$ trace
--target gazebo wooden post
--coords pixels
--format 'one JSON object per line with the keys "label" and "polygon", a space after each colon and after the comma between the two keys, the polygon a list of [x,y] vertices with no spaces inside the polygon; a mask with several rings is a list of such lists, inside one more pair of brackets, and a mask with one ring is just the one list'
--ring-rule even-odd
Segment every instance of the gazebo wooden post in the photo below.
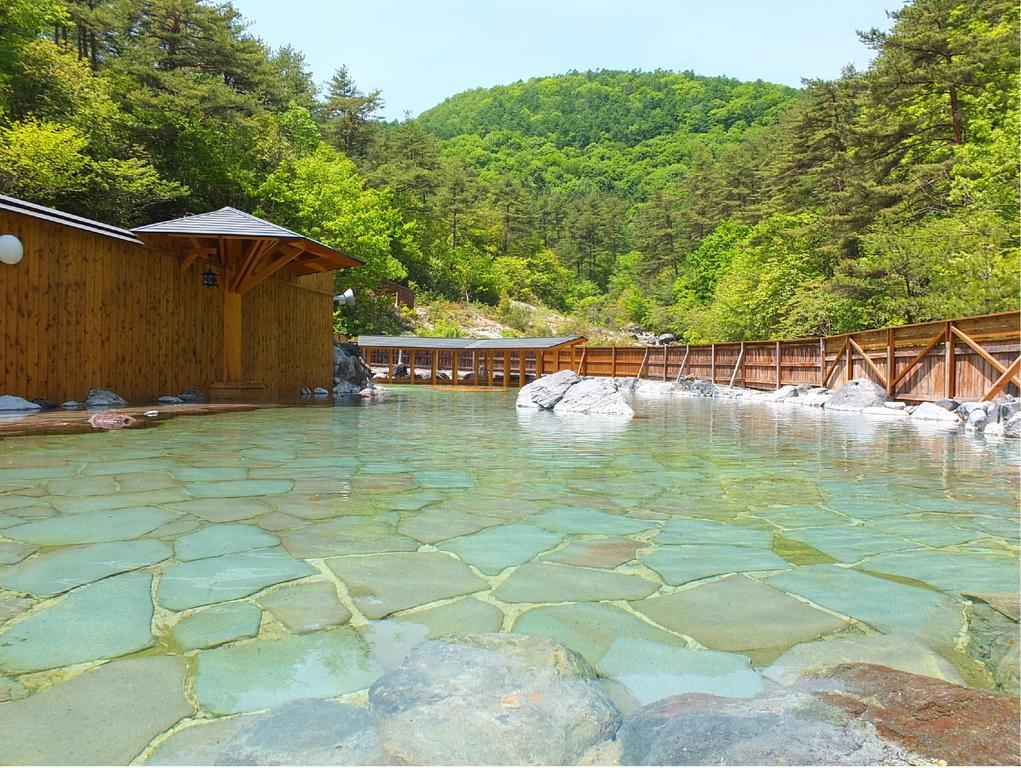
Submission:
{"label": "gazebo wooden post", "polygon": [[453,387],[458,385],[460,358],[460,349],[453,349],[451,352],[452,363],[451,364],[451,378]]}
{"label": "gazebo wooden post", "polygon": [[510,387],[510,370],[511,352],[507,349],[503,354],[503,359],[502,382],[504,387]]}
{"label": "gazebo wooden post", "polygon": [[394,355],[394,350],[392,347],[388,349],[388,362],[387,383],[391,383],[393,379]]}
{"label": "gazebo wooden post", "polygon": [[414,369],[415,361],[415,348],[411,348],[407,350],[409,358],[408,361],[409,383],[411,385],[415,384],[415,373]]}
{"label": "gazebo wooden post", "polygon": [[486,367],[487,365],[487,375],[488,385],[491,387],[494,383],[494,368],[495,352],[492,350],[488,350],[486,354],[487,358]]}
{"label": "gazebo wooden post", "polygon": [[242,297],[240,293],[225,291],[223,309],[223,382],[240,382],[242,378]]}
{"label": "gazebo wooden post", "polygon": [[431,381],[434,387],[437,383],[438,351],[439,350],[433,349],[431,352]]}
{"label": "gazebo wooden post", "polygon": [[519,387],[523,387],[526,382],[526,357],[524,349],[518,349],[519,361],[519,374],[518,381]]}

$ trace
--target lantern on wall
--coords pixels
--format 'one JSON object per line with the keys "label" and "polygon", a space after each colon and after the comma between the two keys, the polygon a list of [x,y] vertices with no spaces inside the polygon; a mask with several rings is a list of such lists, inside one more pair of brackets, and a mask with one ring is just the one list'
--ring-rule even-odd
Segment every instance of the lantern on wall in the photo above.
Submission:
{"label": "lantern on wall", "polygon": [[355,304],[355,296],[354,291],[350,288],[340,294],[334,296],[334,307],[343,306],[350,306]]}
{"label": "lantern on wall", "polygon": [[214,287],[218,286],[218,281],[217,276],[212,269],[208,269],[202,276],[203,285],[206,287]]}
{"label": "lantern on wall", "polygon": [[0,263],[11,265],[17,265],[22,259],[24,251],[23,245],[19,238],[12,234],[5,234],[0,237]]}

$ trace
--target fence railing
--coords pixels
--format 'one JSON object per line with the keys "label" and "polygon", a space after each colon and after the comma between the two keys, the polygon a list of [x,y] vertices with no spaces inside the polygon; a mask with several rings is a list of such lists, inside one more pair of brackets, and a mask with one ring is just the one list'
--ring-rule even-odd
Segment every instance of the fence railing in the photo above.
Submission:
{"label": "fence railing", "polygon": [[[582,375],[621,377],[637,376],[667,381],[689,374],[724,385],[773,390],[787,384],[806,384],[835,388],[854,378],[868,378],[887,390],[890,397],[911,401],[937,400],[945,397],[970,400],[990,399],[1002,393],[1019,394],[1021,361],[1021,315],[1015,312],[901,326],[826,337],[710,344],[639,347],[581,347],[575,367]],[[546,352],[540,368],[545,374],[572,367],[571,362]]]}

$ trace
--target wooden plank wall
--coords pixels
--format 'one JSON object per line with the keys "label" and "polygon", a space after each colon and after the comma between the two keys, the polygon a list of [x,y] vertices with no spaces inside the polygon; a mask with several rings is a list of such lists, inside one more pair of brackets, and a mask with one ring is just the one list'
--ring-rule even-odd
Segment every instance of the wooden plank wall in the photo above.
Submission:
{"label": "wooden plank wall", "polygon": [[[837,388],[852,378],[868,378],[887,389],[893,397],[910,401],[931,401],[946,397],[977,400],[985,396],[997,381],[1004,379],[1003,392],[1018,395],[1017,375],[1004,377],[1001,369],[1010,369],[1021,354],[1021,317],[1016,311],[991,315],[917,324],[821,338],[660,347],[583,347],[584,364],[580,371],[585,375],[627,377],[641,374],[644,378],[674,380],[680,371],[721,384],[772,390],[786,384],[808,384]],[[911,369],[893,388],[890,383],[906,370]],[[954,340],[949,355],[946,340],[948,332]],[[981,351],[968,344],[964,337],[975,343]],[[990,358],[999,362],[1000,368],[988,362]],[[931,346],[920,359],[919,354]]]}
{"label": "wooden plank wall", "polygon": [[[0,393],[54,400],[83,399],[91,386],[108,387],[133,402],[143,402],[193,386],[205,390],[222,376],[222,296],[220,290],[203,287],[201,276],[208,266],[198,261],[182,274],[177,255],[158,246],[142,246],[11,213],[0,212],[0,231],[17,234],[25,246],[25,256],[17,266],[0,265]],[[332,272],[318,276],[272,278],[251,291],[243,300],[244,355],[246,378],[264,380],[271,398],[296,392],[302,386],[330,386],[332,379]]]}

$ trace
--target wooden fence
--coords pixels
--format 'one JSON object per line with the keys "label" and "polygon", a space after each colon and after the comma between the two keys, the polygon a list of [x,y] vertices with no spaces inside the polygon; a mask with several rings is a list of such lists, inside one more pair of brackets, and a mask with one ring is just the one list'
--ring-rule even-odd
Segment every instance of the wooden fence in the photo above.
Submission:
{"label": "wooden fence", "polygon": [[[1021,360],[1021,317],[1017,311],[991,315],[886,328],[834,336],[786,340],[644,347],[583,347],[576,367],[582,375],[622,377],[636,376],[667,381],[688,375],[711,380],[716,384],[773,390],[787,384],[806,384],[835,388],[854,378],[868,378],[887,390],[890,397],[910,401],[932,401],[947,397],[966,400],[988,400],[1001,393],[1019,395]],[[545,373],[571,368],[571,360],[557,360],[547,352],[540,368]]]}

